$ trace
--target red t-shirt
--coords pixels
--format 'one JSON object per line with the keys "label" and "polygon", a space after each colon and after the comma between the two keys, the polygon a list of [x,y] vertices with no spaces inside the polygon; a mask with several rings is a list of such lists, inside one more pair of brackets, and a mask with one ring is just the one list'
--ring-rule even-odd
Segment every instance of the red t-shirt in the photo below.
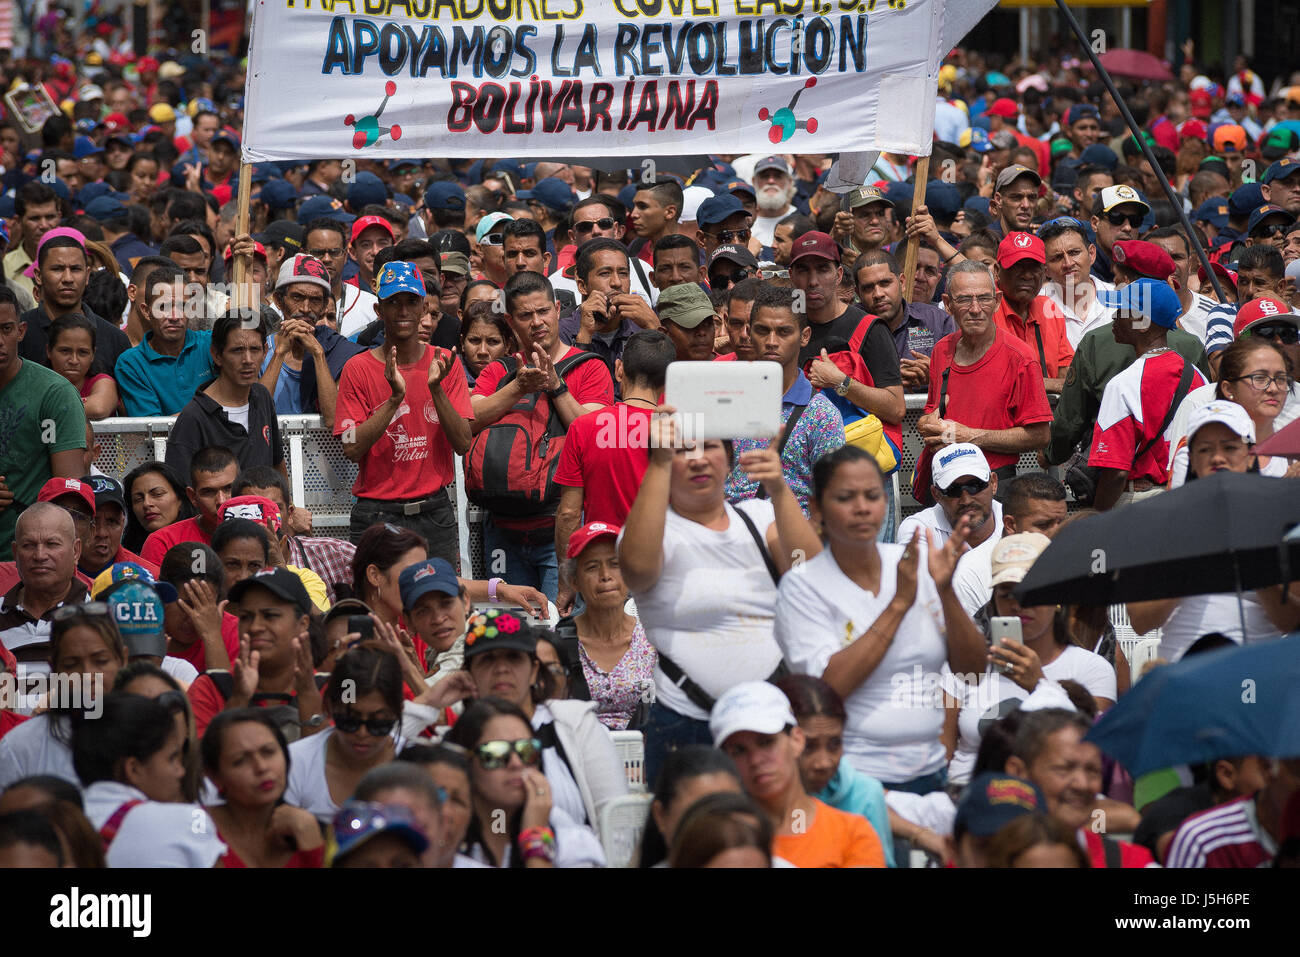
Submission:
{"label": "red t-shirt", "polygon": [[[1146,848],[1127,842],[1119,841],[1120,868],[1142,868],[1154,864],[1154,858]],[[1087,852],[1092,868],[1103,868],[1107,867],[1102,836],[1088,829],[1083,829]]]}
{"label": "red t-shirt", "polygon": [[[929,393],[924,410],[926,414],[937,410],[944,369],[950,367],[945,418],[973,428],[1003,430],[1052,420],[1053,416],[1047,398],[1037,354],[1019,340],[998,329],[990,349],[975,364],[964,366],[955,364],[952,359],[961,331],[945,336],[935,346],[932,354]],[[986,451],[985,455],[991,470],[1015,464],[1019,455]]]}
{"label": "red t-shirt", "polygon": [[1046,144],[1036,138],[1023,133],[1013,128],[1008,127],[1018,141],[1019,145],[1028,147],[1034,151],[1038,158],[1038,170],[1046,183],[1050,179],[1051,163],[1050,151]]}
{"label": "red t-shirt", "polygon": [[[454,479],[454,452],[441,425],[428,385],[428,374],[435,355],[434,347],[426,346],[423,356],[413,364],[399,367],[406,384],[406,396],[386,429],[363,458],[352,491],[358,497],[395,501],[423,499],[450,485]],[[385,364],[370,351],[353,357],[344,366],[339,385],[333,434],[340,435],[351,425],[363,423],[393,395],[385,376]],[[455,410],[468,421],[474,417],[463,367],[457,360],[443,379],[442,387]]]}
{"label": "red t-shirt", "polygon": [[[201,674],[210,668],[206,661],[206,652],[202,639],[194,641],[188,648],[177,645],[168,648],[169,656],[188,661]],[[238,619],[232,614],[224,613],[222,619],[222,640],[232,664],[239,658],[239,642]]]}
{"label": "red t-shirt", "polygon": [[560,485],[583,488],[583,522],[599,521],[622,527],[634,502],[648,464],[648,433],[653,410],[621,402],[607,408],[591,412],[576,419],[570,426],[553,480]]}
{"label": "red t-shirt", "polygon": [[[1032,301],[1027,318],[1022,318],[1011,309],[1008,302],[1004,297],[993,317],[999,328],[1025,343],[1040,360],[1040,367],[1047,378],[1062,377],[1072,360],[1074,351],[1069,342],[1065,327],[1065,317],[1059,306],[1048,296],[1038,296]],[[1041,335],[1042,353],[1039,352],[1039,335]]]}
{"label": "red t-shirt", "polygon": [[730,353],[716,355],[713,361],[718,362],[738,361],[737,355],[734,351]]}
{"label": "red t-shirt", "polygon": [[[1130,480],[1145,478],[1159,485],[1167,483],[1172,423],[1150,446],[1138,462],[1133,457],[1155,434],[1173,401],[1185,360],[1176,351],[1146,353],[1108,382],[1102,396],[1088,461],[1088,465],[1128,471]],[[1195,389],[1205,384],[1205,378],[1195,370],[1190,388]]]}
{"label": "red t-shirt", "polygon": [[159,529],[148,536],[141,549],[141,556],[156,566],[160,566],[167,551],[176,545],[186,542],[198,542],[210,546],[211,535],[205,532],[199,522],[198,516],[174,523]]}
{"label": "red t-shirt", "polygon": [[[296,851],[281,868],[288,869],[307,869],[322,868],[324,864],[324,844],[312,850],[306,851]],[[223,868],[246,868],[247,866],[234,849],[227,844],[227,853],[220,859]]]}

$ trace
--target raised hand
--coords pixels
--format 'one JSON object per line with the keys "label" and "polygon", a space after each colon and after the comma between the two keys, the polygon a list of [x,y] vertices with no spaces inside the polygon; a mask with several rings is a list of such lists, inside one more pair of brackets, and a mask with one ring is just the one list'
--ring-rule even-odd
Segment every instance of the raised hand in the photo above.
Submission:
{"label": "raised hand", "polygon": [[389,384],[392,391],[392,399],[399,403],[404,399],[406,392],[406,383],[398,367],[396,346],[391,346],[387,351],[385,366],[385,377]]}

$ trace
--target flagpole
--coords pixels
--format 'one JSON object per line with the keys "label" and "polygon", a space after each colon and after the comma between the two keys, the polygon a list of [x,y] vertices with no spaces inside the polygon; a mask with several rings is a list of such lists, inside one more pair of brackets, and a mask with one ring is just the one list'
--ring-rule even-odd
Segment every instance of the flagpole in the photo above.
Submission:
{"label": "flagpole", "polygon": [[[239,172],[238,200],[235,236],[245,235],[249,232],[250,224],[251,164],[241,161]],[[234,303],[237,307],[250,308],[255,306],[256,302],[246,300],[253,298],[246,295],[244,283],[249,263],[249,256],[245,254],[234,255],[232,280],[235,294]]]}
{"label": "flagpole", "polygon": [[1182,199],[1172,187],[1156,160],[1136,121],[1118,91],[1110,75],[1101,63],[1088,38],[1072,12],[1063,0],[1054,1],[1088,57],[1118,108],[1150,167],[1164,189],[1167,197],[1177,213],[1191,245],[1220,302],[1224,302],[1224,292],[1184,208]]}
{"label": "flagpole", "polygon": [[[903,296],[905,302],[912,302],[913,281],[919,250],[919,241],[916,234],[908,237],[904,261]],[[911,215],[915,216],[919,208],[925,205],[926,190],[929,178],[930,154],[919,158],[915,172]]]}

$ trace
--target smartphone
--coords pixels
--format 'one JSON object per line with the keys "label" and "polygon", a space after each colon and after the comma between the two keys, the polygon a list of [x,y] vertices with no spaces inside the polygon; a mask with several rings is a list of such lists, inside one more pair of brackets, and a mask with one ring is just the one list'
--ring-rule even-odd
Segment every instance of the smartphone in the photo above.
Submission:
{"label": "smartphone", "polygon": [[[360,636],[360,640],[364,641],[373,638],[374,626],[373,619],[367,615],[353,615],[348,617],[347,627],[349,633],[358,633]],[[1020,624],[1016,619],[1017,625]]]}
{"label": "smartphone", "polygon": [[1021,621],[1018,617],[991,617],[990,622],[990,634],[993,648],[1001,647],[1003,638],[1011,639],[1018,643],[1023,643],[1023,637]]}
{"label": "smartphone", "polygon": [[782,368],[778,363],[767,361],[726,363],[700,362],[674,362],[668,366],[665,389],[665,403],[675,407],[679,433],[687,440],[752,438],[773,438],[781,430]]}

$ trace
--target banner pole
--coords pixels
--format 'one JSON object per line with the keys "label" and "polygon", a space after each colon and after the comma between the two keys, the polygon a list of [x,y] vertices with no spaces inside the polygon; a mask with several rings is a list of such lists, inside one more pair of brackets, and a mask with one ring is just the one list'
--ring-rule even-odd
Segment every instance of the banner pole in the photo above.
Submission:
{"label": "banner pole", "polygon": [[[252,169],[251,164],[241,161],[239,172],[239,184],[237,198],[236,236],[248,234],[250,226],[250,202]],[[243,254],[234,256],[232,281],[235,287],[235,306],[252,309],[257,303],[246,301],[251,298],[246,295],[244,283],[249,263],[249,257]]]}
{"label": "banner pole", "polygon": [[[914,276],[919,252],[919,241],[916,236],[908,237],[904,260],[903,297],[905,302],[911,302]],[[920,207],[924,206],[929,175],[930,155],[919,157],[916,169],[911,214],[915,215]]]}
{"label": "banner pole", "polygon": [[1111,76],[1101,63],[1088,38],[1073,13],[1063,0],[1054,1],[1121,112],[1126,124],[1177,213],[1190,243],[1220,302],[1224,301],[1223,290],[1183,206],[1182,200],[1163,173],[1130,110],[1119,94]]}

